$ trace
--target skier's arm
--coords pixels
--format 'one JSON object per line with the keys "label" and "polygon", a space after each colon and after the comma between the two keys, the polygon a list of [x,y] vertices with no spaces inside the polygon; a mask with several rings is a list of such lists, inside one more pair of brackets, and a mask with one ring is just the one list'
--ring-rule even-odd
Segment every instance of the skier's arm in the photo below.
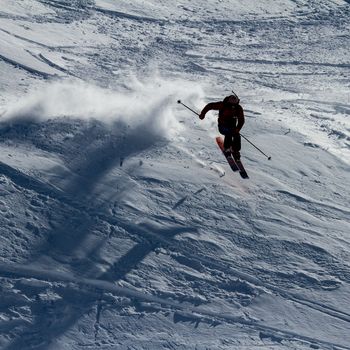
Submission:
{"label": "skier's arm", "polygon": [[245,120],[243,108],[239,105],[238,107],[237,116],[238,121],[236,129],[236,133],[237,132],[239,133],[243,126],[245,122]]}
{"label": "skier's arm", "polygon": [[205,116],[208,111],[213,110],[220,110],[218,109],[222,108],[222,103],[221,101],[219,102],[215,102],[209,103],[204,107],[199,116],[200,119],[204,119]]}

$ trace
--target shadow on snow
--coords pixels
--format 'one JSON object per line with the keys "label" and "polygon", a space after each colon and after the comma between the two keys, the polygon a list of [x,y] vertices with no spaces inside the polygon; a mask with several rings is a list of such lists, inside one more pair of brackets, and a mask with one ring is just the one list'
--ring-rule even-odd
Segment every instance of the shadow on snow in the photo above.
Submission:
{"label": "shadow on snow", "polygon": [[[88,126],[84,133],[74,137],[52,145],[47,142],[49,136],[46,132],[51,130],[50,121],[46,123],[18,123],[14,125],[4,125],[0,131],[0,140],[8,139],[29,142],[42,149],[59,153],[64,159],[74,176],[67,180],[63,191],[33,178],[1,162],[0,171],[21,186],[52,197],[65,206],[70,207],[74,218],[66,218],[64,214],[57,226],[45,233],[46,241],[36,249],[36,254],[32,256],[31,263],[35,263],[46,257],[66,263],[81,275],[114,282],[122,279],[159,245],[159,240],[142,238],[133,247],[103,273],[96,268],[93,260],[88,257],[97,253],[109,238],[108,234],[97,240],[88,252],[78,252],[83,242],[96,228],[102,208],[95,208],[94,201],[97,197],[94,193],[95,188],[106,175],[120,163],[120,159],[136,154],[153,146],[154,142],[154,135],[146,134],[141,129],[127,130],[126,125],[114,125],[111,131],[98,122]],[[48,308],[47,303],[39,298],[32,304],[32,312],[35,316],[31,325],[26,323],[22,326],[23,330],[20,335],[7,346],[5,350],[15,350],[29,346],[34,349],[46,349],[48,344],[54,342],[56,338],[62,335],[74,325],[81,317],[96,306],[96,293],[67,290],[65,285],[63,293],[64,297],[52,303]],[[179,225],[174,227],[164,228],[151,227],[156,237],[166,237],[167,241],[174,239],[177,234],[190,230]],[[142,228],[118,218],[117,224],[135,237],[142,235]],[[71,128],[56,122],[58,127],[68,132],[77,127],[76,123],[69,122]],[[92,142],[94,138],[102,134],[98,143]],[[91,215],[92,210],[97,216]]]}

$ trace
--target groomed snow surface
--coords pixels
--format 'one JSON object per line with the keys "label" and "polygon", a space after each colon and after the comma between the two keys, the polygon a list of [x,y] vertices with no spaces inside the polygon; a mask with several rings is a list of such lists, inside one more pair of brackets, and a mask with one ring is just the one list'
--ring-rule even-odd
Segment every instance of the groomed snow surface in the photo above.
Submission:
{"label": "groomed snow surface", "polygon": [[[0,350],[161,349],[350,349],[350,122],[349,51],[350,43],[350,1],[334,0],[263,0],[160,1],[62,0],[0,0]],[[210,111],[204,121],[176,101],[180,100],[198,113],[206,103],[220,100],[233,90],[240,96],[247,120],[241,133],[271,157],[271,161],[243,139],[242,158],[250,179],[244,179],[232,172],[216,144],[216,114]]]}

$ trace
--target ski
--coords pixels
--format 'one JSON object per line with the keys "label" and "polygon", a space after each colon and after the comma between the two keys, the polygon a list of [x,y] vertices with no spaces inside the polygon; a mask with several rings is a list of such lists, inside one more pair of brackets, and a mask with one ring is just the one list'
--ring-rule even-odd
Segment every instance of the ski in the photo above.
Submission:
{"label": "ski", "polygon": [[235,159],[235,162],[238,168],[239,168],[239,172],[242,178],[246,179],[249,178],[249,177],[241,161],[242,160],[239,160]]}
{"label": "ski", "polygon": [[218,137],[220,136],[216,137],[216,141],[219,147],[227,160],[227,161],[231,168],[234,172],[239,171],[241,177],[245,179],[249,177],[241,161],[242,160],[237,160],[233,158],[232,154],[227,155],[224,151],[224,143],[222,137]]}
{"label": "ski", "polygon": [[227,160],[227,161],[231,168],[234,172],[239,170],[239,169],[236,163],[231,154],[227,155],[226,153],[225,155],[224,148],[223,139],[220,137],[216,137],[216,141],[219,147]]}

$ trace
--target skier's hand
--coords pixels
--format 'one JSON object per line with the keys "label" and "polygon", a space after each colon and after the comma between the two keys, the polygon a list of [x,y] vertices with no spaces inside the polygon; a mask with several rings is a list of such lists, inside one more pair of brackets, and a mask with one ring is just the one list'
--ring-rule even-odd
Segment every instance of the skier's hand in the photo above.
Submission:
{"label": "skier's hand", "polygon": [[239,134],[240,133],[240,129],[236,128],[233,130],[234,134]]}

